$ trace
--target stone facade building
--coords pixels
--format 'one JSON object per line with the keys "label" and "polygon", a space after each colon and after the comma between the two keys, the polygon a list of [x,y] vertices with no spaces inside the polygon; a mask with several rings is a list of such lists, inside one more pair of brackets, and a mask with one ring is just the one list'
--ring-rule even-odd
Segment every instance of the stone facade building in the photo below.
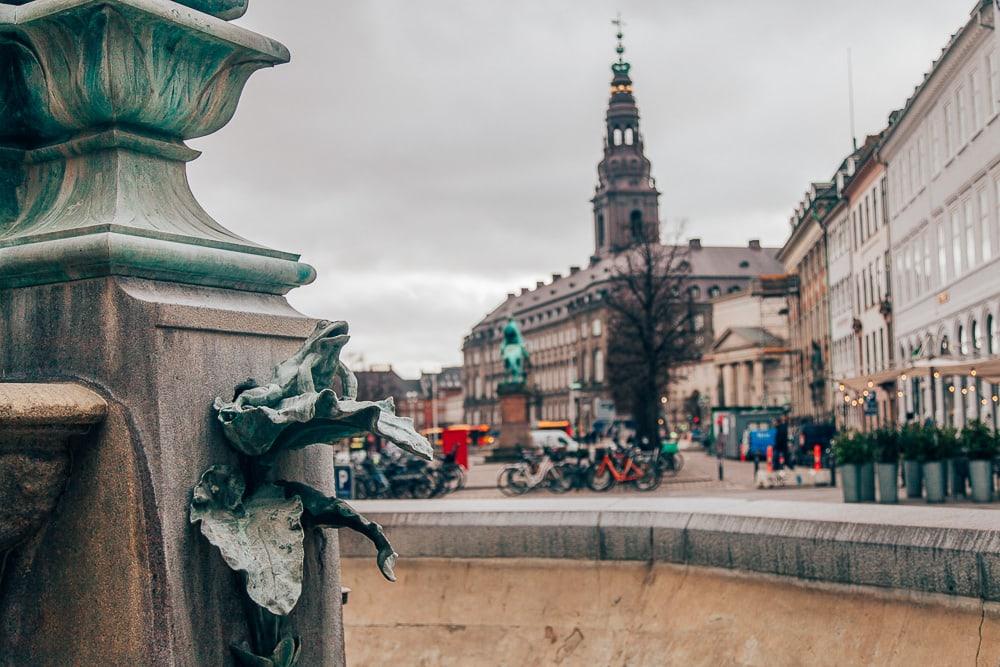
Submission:
{"label": "stone facade building", "polygon": [[[594,252],[587,265],[571,267],[566,275],[554,274],[550,280],[508,295],[504,302],[477,323],[463,341],[463,376],[466,422],[497,424],[500,420],[496,386],[504,378],[499,352],[502,328],[510,316],[518,321],[531,355],[529,382],[533,391],[532,419],[568,420],[585,433],[610,422],[615,416],[606,370],[609,313],[601,298],[621,258],[621,253],[648,236],[659,239],[659,194],[645,154],[629,64],[620,57],[612,66],[613,76],[607,113],[603,158],[598,166],[598,181],[593,199]],[[699,354],[707,351],[713,341],[710,300],[722,294],[748,290],[756,275],[781,272],[781,264],[775,260],[776,249],[763,248],[756,240],[743,247],[706,247],[697,239],[690,239],[685,260],[690,263],[689,287],[697,312],[693,322]]]}
{"label": "stone facade building", "polygon": [[791,235],[778,255],[786,273],[795,274],[799,277],[798,293],[789,302],[789,331],[792,350],[792,418],[798,421],[825,421],[832,417],[833,406],[832,381],[830,371],[830,325],[827,270],[827,236],[822,222],[834,211],[839,199],[836,184],[831,182],[813,183],[791,218]]}
{"label": "stone facade building", "polygon": [[[996,33],[1000,17],[993,1],[977,1],[966,24],[952,38],[905,106],[880,147],[881,159],[887,166],[892,260],[896,268],[893,279],[896,352],[902,360],[974,361],[997,357],[1000,347],[997,319],[1000,315],[1000,41]],[[996,390],[975,377],[942,375],[936,379],[915,377],[906,382],[900,413],[915,418],[934,417],[938,422],[959,426],[974,418],[995,418]]]}

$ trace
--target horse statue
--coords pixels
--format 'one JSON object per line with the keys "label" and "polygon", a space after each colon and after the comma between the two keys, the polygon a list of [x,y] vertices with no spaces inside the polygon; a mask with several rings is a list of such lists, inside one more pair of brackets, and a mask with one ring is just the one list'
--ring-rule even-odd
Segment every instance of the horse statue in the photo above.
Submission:
{"label": "horse statue", "polygon": [[528,351],[521,333],[515,320],[510,317],[503,331],[503,341],[500,352],[506,374],[506,382],[512,384],[523,384],[526,380],[526,373],[529,360]]}

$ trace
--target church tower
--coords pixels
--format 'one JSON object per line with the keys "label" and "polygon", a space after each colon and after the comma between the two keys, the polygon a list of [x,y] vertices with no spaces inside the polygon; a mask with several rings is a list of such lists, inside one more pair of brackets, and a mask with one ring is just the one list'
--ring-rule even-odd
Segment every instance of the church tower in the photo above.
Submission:
{"label": "church tower", "polygon": [[632,92],[629,63],[624,60],[622,22],[620,16],[612,22],[617,26],[617,60],[611,67],[613,73],[609,105],[606,116],[606,133],[603,159],[598,166],[598,181],[592,201],[594,214],[595,244],[595,256],[602,257],[633,246],[647,236],[659,240],[659,216],[658,205],[659,193],[651,176],[651,163],[644,155],[642,136],[639,127],[639,114]]}

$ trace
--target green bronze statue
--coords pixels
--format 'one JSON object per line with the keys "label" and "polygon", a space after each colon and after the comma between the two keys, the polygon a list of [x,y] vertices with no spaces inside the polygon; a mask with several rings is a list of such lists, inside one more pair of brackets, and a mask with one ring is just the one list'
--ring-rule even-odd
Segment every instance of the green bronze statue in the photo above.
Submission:
{"label": "green bronze statue", "polygon": [[504,364],[506,383],[511,384],[524,384],[526,380],[527,370],[529,362],[529,354],[520,330],[515,320],[511,317],[503,329],[503,341],[500,352]]}

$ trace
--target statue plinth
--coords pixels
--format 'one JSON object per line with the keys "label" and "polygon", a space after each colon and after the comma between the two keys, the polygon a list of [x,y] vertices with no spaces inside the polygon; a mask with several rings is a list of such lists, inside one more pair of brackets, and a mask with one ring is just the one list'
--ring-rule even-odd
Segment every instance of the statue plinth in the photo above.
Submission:
{"label": "statue plinth", "polygon": [[524,382],[505,382],[498,385],[497,394],[500,400],[500,421],[498,442],[487,457],[487,461],[496,462],[517,460],[519,456],[519,448],[532,448],[530,432],[531,428],[530,409],[531,393]]}
{"label": "statue plinth", "polygon": [[[249,379],[266,380],[276,365],[294,353],[316,324],[290,307],[282,294],[313,279],[314,272],[295,255],[260,246],[224,228],[202,209],[187,186],[186,163],[199,155],[183,141],[215,132],[231,119],[245,83],[254,71],[288,61],[283,45],[219,19],[240,14],[246,0],[187,0],[183,3],[214,10],[216,17],[168,0],[22,0],[0,5],[0,321],[0,377],[5,381],[81,381],[108,402],[106,421],[75,443],[68,479],[49,522],[7,554],[0,597],[0,664],[235,665],[229,646],[249,637],[237,578],[187,518],[192,489],[208,466],[239,463],[210,410],[214,397],[232,397],[235,386]],[[289,617],[303,643],[302,665],[339,665],[344,663],[336,535],[306,541],[304,574],[313,581]],[[333,493],[333,458],[326,449],[308,448],[281,456],[275,473]]]}

